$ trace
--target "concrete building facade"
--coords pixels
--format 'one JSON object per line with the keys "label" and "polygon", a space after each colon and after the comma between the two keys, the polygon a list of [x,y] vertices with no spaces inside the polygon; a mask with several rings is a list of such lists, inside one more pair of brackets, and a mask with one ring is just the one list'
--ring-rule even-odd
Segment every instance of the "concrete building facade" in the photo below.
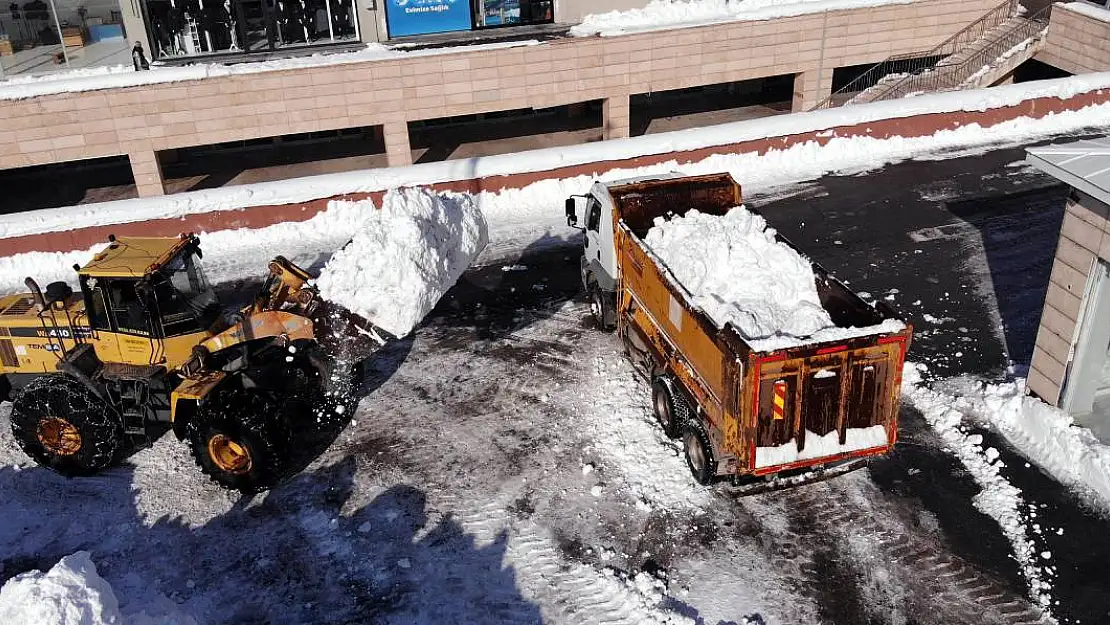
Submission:
{"label": "concrete building facade", "polygon": [[409,122],[454,116],[602,101],[605,138],[629,136],[629,96],[782,75],[793,77],[793,110],[806,110],[829,95],[836,68],[878,62],[892,55],[928,50],[989,10],[994,1],[920,0],[911,3],[825,12],[771,20],[736,22],[615,37],[561,38],[536,45],[490,48],[453,48],[440,53],[339,65],[214,77],[193,81],[50,95],[7,102],[0,124],[0,141],[10,149],[0,155],[0,170],[108,156],[129,156],[141,196],[163,193],[159,156],[169,150],[291,134],[361,127],[380,127],[391,166],[411,163]]}

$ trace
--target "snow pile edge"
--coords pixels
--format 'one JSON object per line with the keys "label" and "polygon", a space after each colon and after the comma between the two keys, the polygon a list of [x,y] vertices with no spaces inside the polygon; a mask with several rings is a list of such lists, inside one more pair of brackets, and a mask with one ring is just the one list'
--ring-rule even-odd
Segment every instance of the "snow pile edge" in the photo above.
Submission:
{"label": "snow pile edge", "polygon": [[355,233],[351,241],[329,259],[316,283],[324,300],[338,304],[397,337],[405,336],[433,309],[439,300],[456,282],[484,248],[488,241],[486,220],[471,197],[438,195],[425,188],[402,188],[387,193],[379,210],[369,201],[351,203],[351,208],[359,209],[360,223],[352,224]]}

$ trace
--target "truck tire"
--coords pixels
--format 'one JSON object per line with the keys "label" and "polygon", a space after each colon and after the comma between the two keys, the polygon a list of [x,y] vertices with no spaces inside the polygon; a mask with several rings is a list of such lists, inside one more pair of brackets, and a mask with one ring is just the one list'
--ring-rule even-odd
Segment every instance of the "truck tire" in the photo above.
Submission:
{"label": "truck tire", "polygon": [[675,383],[667,377],[657,377],[652,385],[652,403],[654,415],[668,438],[677,439],[680,435],[684,424],[690,416],[691,412],[688,404],[675,389]]}
{"label": "truck tire", "polygon": [[289,425],[282,406],[265,394],[247,389],[232,388],[220,392],[200,406],[185,430],[195,459],[202,472],[223,487],[251,494],[271,488],[284,477],[285,459],[290,439]]}
{"label": "truck tire", "polygon": [[616,315],[614,302],[612,297],[608,296],[596,283],[592,283],[590,290],[590,309],[592,314],[600,329],[607,332],[613,331],[616,327]]}
{"label": "truck tire", "polygon": [[694,478],[699,484],[708,485],[713,482],[716,474],[717,462],[713,455],[713,451],[709,435],[700,419],[696,418],[689,418],[683,428],[683,442],[684,454],[689,468]]}
{"label": "truck tire", "polygon": [[78,380],[63,374],[50,374],[34,379],[18,394],[13,403],[11,422],[13,435],[24,452],[40,465],[67,476],[85,476],[94,474],[117,461],[127,447],[123,419],[89,388]]}

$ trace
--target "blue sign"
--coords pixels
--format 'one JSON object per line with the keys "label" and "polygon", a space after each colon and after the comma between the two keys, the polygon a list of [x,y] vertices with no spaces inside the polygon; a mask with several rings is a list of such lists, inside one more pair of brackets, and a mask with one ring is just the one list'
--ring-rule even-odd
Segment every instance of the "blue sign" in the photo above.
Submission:
{"label": "blue sign", "polygon": [[388,26],[390,37],[457,31],[471,29],[471,9],[470,0],[386,0]]}

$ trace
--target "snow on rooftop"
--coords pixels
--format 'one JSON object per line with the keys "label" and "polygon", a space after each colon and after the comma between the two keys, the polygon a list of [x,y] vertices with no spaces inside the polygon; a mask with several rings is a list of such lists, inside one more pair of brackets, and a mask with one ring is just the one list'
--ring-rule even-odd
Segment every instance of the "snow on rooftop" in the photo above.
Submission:
{"label": "snow on rooftop", "polygon": [[1058,3],[1056,4],[1063,4],[1067,10],[1073,11],[1095,19],[1104,22],[1110,23],[1110,11],[1104,7],[1088,2],[1081,1],[1077,2]]}
{"label": "snow on rooftop", "polygon": [[455,283],[487,244],[486,220],[469,196],[446,197],[422,188],[406,188],[388,192],[379,211],[370,201],[357,202],[350,208],[359,209],[357,222],[350,224],[354,239],[330,258],[316,282],[323,300],[341,305],[397,337],[405,336],[433,309],[438,301]]}
{"label": "snow on rooftop", "polygon": [[646,7],[587,15],[580,24],[570,30],[571,35],[580,37],[596,35],[613,36],[657,30],[694,27],[724,22],[765,20],[833,10],[844,10],[896,4],[907,4],[915,0],[653,0]]}
{"label": "snow on rooftop", "polygon": [[1110,137],[1097,138],[1063,143],[1028,149],[1028,162],[1035,167],[1105,202],[1110,204]]}
{"label": "snow on rooftop", "polygon": [[364,48],[356,51],[328,54],[324,53],[266,61],[249,62],[230,65],[215,63],[201,63],[179,66],[152,65],[150,71],[135,71],[132,66],[124,65],[80,69],[37,76],[20,76],[0,81],[0,100],[17,100],[48,95],[199,80],[205,78],[349,64],[380,60],[449,54],[466,51],[538,45],[538,40],[521,41],[432,48],[410,51],[375,43],[366,44]]}
{"label": "snow on rooftop", "polygon": [[658,217],[643,242],[657,255],[679,283],[688,291],[694,304],[700,308],[720,327],[730,324],[758,351],[770,351],[798,345],[901,330],[905,325],[896,321],[866,328],[838,328],[822,306],[817,291],[812,264],[795,250],[778,240],[763,218],[740,206],[721,216],[709,215],[693,209],[683,216],[669,219]]}

